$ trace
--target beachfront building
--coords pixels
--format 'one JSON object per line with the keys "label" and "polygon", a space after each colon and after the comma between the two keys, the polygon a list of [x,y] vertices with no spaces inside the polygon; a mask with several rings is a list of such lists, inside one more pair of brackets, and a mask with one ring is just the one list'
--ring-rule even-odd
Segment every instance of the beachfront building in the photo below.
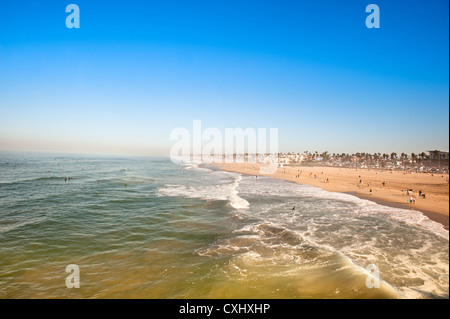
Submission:
{"label": "beachfront building", "polygon": [[432,151],[428,150],[429,154],[431,160],[448,160],[449,158],[449,153],[448,151],[434,150]]}
{"label": "beachfront building", "polygon": [[304,159],[304,155],[303,155],[299,153],[290,153],[284,154],[286,153],[280,153],[278,157],[278,162],[284,164],[296,164],[301,163]]}

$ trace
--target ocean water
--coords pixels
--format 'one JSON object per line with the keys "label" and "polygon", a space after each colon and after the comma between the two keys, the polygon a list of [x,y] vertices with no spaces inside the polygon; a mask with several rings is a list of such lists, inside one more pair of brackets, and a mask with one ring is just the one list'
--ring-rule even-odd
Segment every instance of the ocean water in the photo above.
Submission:
{"label": "ocean water", "polygon": [[[441,225],[430,220],[419,212],[386,207],[345,194],[331,193],[309,186],[263,177],[248,176],[216,170],[208,166],[195,164],[174,164],[167,158],[131,158],[12,153],[0,153],[0,298],[449,298],[449,234]],[[80,288],[67,289],[65,267],[74,263],[80,268]],[[380,274],[380,288],[367,288],[368,265],[376,265]]]}

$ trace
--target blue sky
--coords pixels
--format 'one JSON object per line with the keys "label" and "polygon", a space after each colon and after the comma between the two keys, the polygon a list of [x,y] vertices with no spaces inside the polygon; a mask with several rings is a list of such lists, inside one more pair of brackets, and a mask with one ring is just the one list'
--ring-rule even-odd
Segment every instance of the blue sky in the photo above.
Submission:
{"label": "blue sky", "polygon": [[[279,151],[380,152],[420,152],[427,149],[449,149],[449,34],[448,1],[439,0],[419,1],[170,1],[4,1],[0,1],[0,149],[21,149],[78,152],[107,152],[167,155],[174,142],[169,139],[171,131],[178,126],[192,130],[192,120],[202,120],[203,128],[216,127],[223,131],[227,127],[279,128]],[[381,14],[381,29],[367,29],[365,6],[371,3],[378,4]],[[80,29],[67,29],[65,7],[72,2],[80,7]]]}

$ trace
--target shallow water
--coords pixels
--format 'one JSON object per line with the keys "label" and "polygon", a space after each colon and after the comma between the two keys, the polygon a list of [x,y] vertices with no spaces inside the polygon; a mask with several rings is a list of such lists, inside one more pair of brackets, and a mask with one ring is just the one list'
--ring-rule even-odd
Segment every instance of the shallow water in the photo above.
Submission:
{"label": "shallow water", "polygon": [[[192,164],[175,164],[165,158],[129,158],[1,153],[0,161],[0,298],[68,298],[296,298],[449,298],[449,232],[420,213],[382,206],[350,195],[327,192],[313,187],[264,177],[258,178],[220,171]],[[81,288],[67,289],[65,267],[70,264],[79,265]],[[381,288],[366,288],[369,263],[380,268]],[[74,179],[64,181],[69,176]]]}

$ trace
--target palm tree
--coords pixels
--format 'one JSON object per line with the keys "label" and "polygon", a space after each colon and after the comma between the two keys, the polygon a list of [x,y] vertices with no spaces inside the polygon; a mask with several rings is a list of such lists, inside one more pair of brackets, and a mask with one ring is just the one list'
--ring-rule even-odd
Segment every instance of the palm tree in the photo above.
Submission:
{"label": "palm tree", "polygon": [[407,158],[407,154],[405,153],[401,153],[402,165],[404,170],[406,171],[405,161]]}
{"label": "palm tree", "polygon": [[440,159],[444,160],[443,161],[443,165],[445,168],[446,164],[445,163],[447,158],[447,154],[445,153],[441,153],[440,155]]}
{"label": "palm tree", "polygon": [[411,153],[411,157],[413,165],[415,166],[415,165],[417,161],[417,155],[415,153]]}
{"label": "palm tree", "polygon": [[448,165],[449,167],[448,162],[448,160],[447,155],[448,154],[444,153],[443,152],[442,157],[444,161],[444,167],[447,166],[447,171],[448,169]]}
{"label": "palm tree", "polygon": [[373,157],[376,162],[378,166],[379,164],[379,153],[375,153],[374,152]]}
{"label": "palm tree", "polygon": [[420,155],[422,159],[421,161],[421,165],[423,165],[423,162],[426,157],[426,153],[424,152],[423,151]]}
{"label": "palm tree", "polygon": [[366,159],[368,163],[368,166],[370,163],[370,165],[374,164],[372,162],[372,155],[368,153],[366,155]]}
{"label": "palm tree", "polygon": [[440,169],[440,151],[437,150],[433,151],[433,156],[436,161],[436,158],[438,158],[439,164],[439,171]]}
{"label": "palm tree", "polygon": [[328,152],[326,151],[321,154],[319,155],[323,158],[323,162],[324,161],[328,160]]}

